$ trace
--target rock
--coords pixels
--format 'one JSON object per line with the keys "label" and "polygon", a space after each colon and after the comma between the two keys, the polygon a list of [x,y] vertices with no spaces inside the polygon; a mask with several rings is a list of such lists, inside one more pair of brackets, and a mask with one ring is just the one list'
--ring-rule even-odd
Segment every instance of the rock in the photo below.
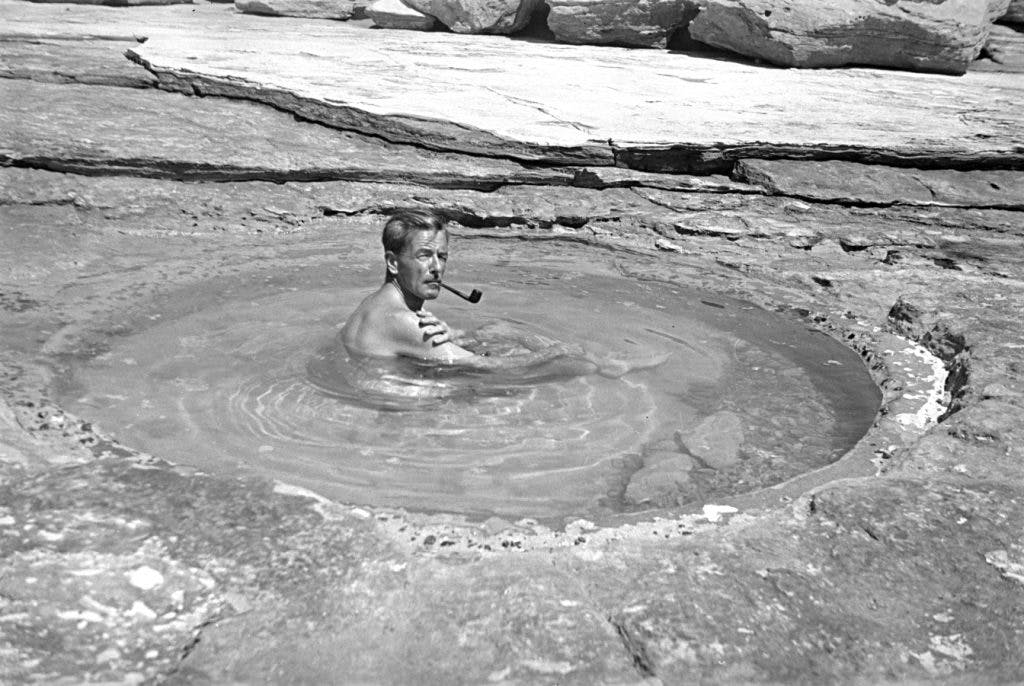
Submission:
{"label": "rock", "polygon": [[[128,53],[160,77],[161,88],[255,100],[297,114],[300,118],[421,146],[545,163],[629,167],[646,171],[729,171],[738,157],[847,155],[856,160],[903,166],[926,157],[931,165],[1009,168],[1024,162],[1017,133],[1024,125],[1024,110],[1009,105],[1019,85],[1013,74],[982,79],[922,79],[916,74],[849,70],[840,75],[826,70],[767,70],[751,65],[659,51],[620,50],[525,41],[510,43],[442,32],[367,31],[344,22],[323,23],[313,32],[300,22],[269,22],[253,16],[216,16],[207,4],[201,21],[165,27]],[[14,18],[0,6],[0,21],[9,21],[7,31],[45,31],[45,17]],[[964,102],[989,103],[982,112],[964,114]],[[111,31],[96,19],[82,18],[87,29]],[[566,69],[567,54],[578,58]]]}
{"label": "rock", "polygon": [[693,0],[548,0],[550,11],[547,24],[560,42],[586,44],[612,44],[639,47],[655,47],[664,48],[673,32],[686,26],[697,13],[697,3]]}
{"label": "rock", "polygon": [[19,78],[60,83],[75,83],[142,88],[156,87],[157,77],[138,65],[124,59],[125,41],[84,38],[78,39],[48,39],[39,38],[9,39],[0,41],[0,78]]}
{"label": "rock", "polygon": [[677,454],[673,457],[662,459],[648,466],[645,459],[645,466],[634,473],[627,484],[624,495],[627,501],[637,504],[648,502],[664,505],[674,505],[681,487],[689,481],[689,472],[694,464],[688,456]]}
{"label": "rock", "polygon": [[44,3],[55,3],[78,4],[92,5],[115,6],[134,6],[157,5],[186,4],[191,4],[193,0],[29,0],[29,2]]}
{"label": "rock", "polygon": [[532,14],[540,3],[540,0],[403,0],[412,8],[424,14],[432,16],[456,33],[510,34],[526,26]]}
{"label": "rock", "polygon": [[1001,23],[1014,24],[1024,24],[1024,0],[1011,0],[1006,11],[999,20]]}
{"label": "rock", "polygon": [[895,204],[1012,209],[1024,209],[1024,172],[1011,170],[971,171],[904,169],[839,161],[740,160],[733,174],[740,180],[762,187],[771,194],[847,204]]}
{"label": "rock", "polygon": [[1024,72],[1024,33],[1007,26],[997,24],[993,25],[982,55],[988,59],[979,59],[972,63],[971,71],[980,70],[1019,73]]}
{"label": "rock", "polygon": [[[0,128],[10,136],[0,151],[0,166],[30,157],[37,166],[114,171],[132,169],[142,176],[276,180],[341,179],[369,181],[397,181],[412,173],[420,184],[493,190],[522,174],[521,181],[563,184],[572,179],[572,171],[530,170],[512,162],[438,152],[410,146],[397,146],[380,140],[295,121],[290,115],[254,104],[218,98],[189,98],[160,91],[71,84],[61,85],[24,80],[0,79],[0,101],[11,103],[0,112]],[[118,101],[121,106],[112,110],[108,103]],[[197,147],[196,140],[207,142]]]}
{"label": "rock", "polygon": [[721,411],[708,417],[694,428],[686,432],[680,431],[677,435],[679,441],[691,454],[700,459],[711,468],[724,469],[739,461],[739,453],[744,434],[742,420],[735,414],[728,411]]}
{"label": "rock", "polygon": [[235,0],[235,7],[242,13],[271,16],[280,16],[345,20],[361,17],[365,10],[365,2],[349,0]]}
{"label": "rock", "polygon": [[940,0],[926,3],[901,0],[881,4],[870,0],[839,0],[825,4],[812,0],[794,0],[782,6],[769,0],[710,0],[690,26],[690,34],[695,40],[783,66],[808,67],[832,67],[853,64],[958,74],[963,74],[985,44],[992,19],[1004,12],[1007,0],[988,2],[981,0]]}
{"label": "rock", "polygon": [[399,0],[377,0],[366,9],[367,14],[377,27],[392,29],[431,30],[436,24],[435,18],[424,14],[408,6]]}

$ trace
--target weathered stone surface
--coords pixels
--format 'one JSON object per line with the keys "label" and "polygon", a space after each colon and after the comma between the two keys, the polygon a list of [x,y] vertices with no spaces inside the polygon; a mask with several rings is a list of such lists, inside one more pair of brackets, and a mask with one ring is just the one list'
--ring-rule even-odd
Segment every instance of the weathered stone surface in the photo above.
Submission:
{"label": "weathered stone surface", "polygon": [[710,416],[700,422],[696,427],[680,430],[677,434],[677,439],[691,454],[701,460],[710,467],[717,469],[723,469],[739,461],[740,448],[743,442],[744,428],[742,421],[736,414],[726,411],[721,411]]}
{"label": "weathered stone surface", "polygon": [[429,30],[436,25],[436,20],[432,17],[424,14],[410,7],[400,0],[377,0],[366,8],[367,14],[376,26],[389,29]]}
{"label": "weathered stone surface", "polygon": [[690,26],[691,37],[706,43],[783,66],[800,67],[832,67],[853,64],[958,74],[963,74],[984,46],[992,20],[1004,12],[1007,1],[989,2],[982,0],[940,0],[936,2],[899,2],[883,4],[861,0],[845,0],[824,4],[809,0],[797,0],[781,7],[766,0],[710,0]]}
{"label": "weathered stone surface", "polygon": [[[179,98],[155,91],[88,86],[121,108],[89,105],[83,86],[15,83],[64,90],[68,105],[39,88],[2,91],[1,149],[15,167],[0,167],[0,455],[0,682],[205,684],[293,682],[607,684],[646,683],[1018,683],[1024,680],[1024,545],[1024,457],[1021,453],[1024,399],[1022,211],[924,205],[863,206],[758,193],[758,187],[725,179],[656,178],[611,168],[527,169],[534,184],[481,190],[334,181],[287,181],[316,162],[315,144],[352,146],[305,122],[260,118],[258,106],[224,110],[214,98]],[[208,476],[135,455],[46,399],[59,359],[45,358],[67,331],[105,318],[117,322],[148,298],[221,273],[243,274],[254,263],[323,251],[339,233],[361,232],[373,243],[389,203],[442,204],[486,229],[453,228],[456,246],[463,235],[489,236],[502,251],[520,240],[569,240],[622,248],[622,274],[652,283],[683,282],[773,308],[848,341],[882,380],[888,410],[918,390],[891,342],[901,333],[928,347],[947,366],[952,415],[919,431],[889,431],[892,417],[884,414],[857,452],[860,480],[840,469],[726,503],[740,510],[733,518],[656,509],[615,527],[575,523],[558,536],[529,522],[467,525],[286,495],[265,482]],[[118,26],[96,22],[96,8],[60,7],[62,20],[37,21],[47,6],[19,4],[2,29],[70,36],[178,32],[192,14],[215,25],[220,7],[134,9]],[[150,152],[166,136],[165,160],[191,160],[182,178],[136,178],[128,143]],[[644,469],[689,464],[666,443],[644,457]],[[94,177],[29,168],[84,160]],[[254,163],[282,182],[226,180]],[[413,179],[445,177],[427,158],[411,156],[400,163],[428,170]],[[447,161],[473,178],[480,168],[459,155]],[[519,175],[527,167],[502,162],[488,173]],[[650,249],[664,230],[679,253]],[[278,138],[295,156],[259,145],[261,138]],[[774,176],[782,193],[799,178],[788,173]],[[325,22],[301,22],[308,36],[330,25]],[[942,77],[922,77],[922,83],[941,88]],[[907,75],[872,73],[875,82]],[[11,149],[48,155],[11,157]],[[38,97],[36,111],[19,100]],[[1016,106],[1008,97],[992,111]]]}
{"label": "weathered stone surface", "polygon": [[645,457],[644,466],[631,476],[624,492],[625,499],[629,502],[638,504],[651,503],[660,506],[671,506],[676,504],[682,486],[689,482],[689,473],[693,466],[692,460],[688,456],[677,453],[673,455],[667,454],[649,462]]}
{"label": "weathered stone surface", "polygon": [[948,170],[929,170],[901,169],[845,162],[805,162],[758,160],[742,160],[736,166],[735,175],[739,179],[762,187],[770,193],[821,201],[855,204],[899,204],[1016,209],[1024,209],[1024,172],[1002,170],[967,172]]}
{"label": "weathered stone surface", "polygon": [[[45,599],[46,614],[17,620],[18,631],[4,634],[18,660],[40,659],[39,649],[19,638],[44,629],[76,646],[39,664],[50,673],[115,680],[135,668],[134,652],[105,653],[104,631],[142,652],[157,650],[142,672],[190,684],[280,680],[287,674],[319,683],[339,672],[406,683],[411,665],[440,683],[479,683],[496,674],[532,683],[618,683],[655,674],[666,683],[694,681],[791,682],[805,677],[926,679],[932,672],[1011,681],[1023,673],[1014,618],[1024,594],[1004,585],[1019,553],[1010,537],[1020,529],[1021,495],[1010,486],[932,488],[928,461],[915,461],[914,482],[868,481],[818,495],[810,518],[752,512],[736,527],[693,535],[689,543],[662,539],[671,522],[661,522],[647,541],[621,540],[554,552],[437,558],[395,550],[368,520],[346,515],[331,524],[250,484],[206,477],[167,475],[159,465],[121,475],[109,460],[100,471],[62,470],[31,486],[13,481],[5,498],[15,532],[27,520],[49,534],[57,530],[50,522],[76,520],[75,540],[105,554],[88,557],[92,576],[69,596],[38,597],[20,587],[7,589],[19,608]],[[4,337],[56,305],[76,318],[85,314],[60,285],[98,276],[112,259],[135,279],[125,294],[190,265],[203,271],[201,254],[216,243],[208,242],[250,210],[292,211],[305,222],[291,226],[293,238],[269,240],[266,251],[317,243],[332,230],[372,230],[357,217],[299,215],[325,197],[337,205],[360,184],[187,184],[159,179],[98,178],[6,168],[0,210],[14,235],[0,252],[3,273],[22,274],[27,260],[38,264],[38,278],[14,277],[39,304],[24,313],[0,312]],[[1001,311],[1003,332],[1020,324],[1017,282],[990,277],[950,281],[951,271],[922,263],[884,264],[864,251],[808,254],[768,231],[752,244],[750,229],[737,241],[679,237],[686,250],[702,253],[704,279],[715,270],[710,257],[739,265],[716,283],[725,288],[748,288],[769,299],[821,308],[843,322],[845,310],[876,325],[898,291],[939,303],[965,328],[983,330]],[[55,613],[97,611],[75,599],[110,588],[109,607],[131,610],[138,593],[160,598],[208,576],[216,586],[185,597],[173,630],[149,631],[136,616],[113,616],[72,635]],[[948,235],[950,250],[961,254],[999,233],[955,220],[947,226],[921,218],[895,227],[888,214],[869,214],[863,221],[912,251]],[[970,433],[936,429],[951,440],[949,469],[967,441],[1001,450],[1015,444],[1012,414],[980,405]],[[786,199],[745,194],[699,200],[701,194],[658,191],[695,211],[748,213],[753,228]],[[114,501],[118,518],[147,522],[149,540],[174,542],[164,553],[137,555],[114,521],[96,518]],[[181,242],[152,229],[180,223],[183,210],[210,215],[191,230],[210,233],[205,241]],[[45,571],[56,579],[84,569],[83,558],[51,551],[63,541],[47,542]],[[123,574],[145,565],[158,570],[166,582],[151,592],[134,588]],[[808,273],[833,279],[844,291],[839,299],[794,279]],[[55,238],[27,257],[13,247],[44,228]],[[4,556],[7,579],[21,579],[25,558]],[[985,338],[973,338],[980,379],[986,374]],[[809,207],[792,219],[819,227],[817,209]],[[174,255],[173,268],[129,267]],[[635,210],[619,196],[607,204],[629,218]],[[270,213],[247,221],[250,230],[275,225]],[[197,630],[201,639],[183,663],[176,659]],[[18,208],[36,217],[16,226],[7,218]],[[669,276],[681,268],[670,260],[651,267]],[[842,650],[806,650],[807,637]],[[51,257],[58,244],[67,261],[59,270]],[[102,672],[94,660],[101,652],[108,659]],[[95,286],[107,292],[123,277]],[[909,468],[905,453],[889,460]],[[407,198],[429,190],[407,187]],[[835,206],[836,218],[855,216]]]}
{"label": "weathered stone surface", "polygon": [[241,12],[249,14],[273,16],[312,18],[346,20],[359,17],[365,8],[365,3],[357,2],[353,0],[234,0],[234,7]]}
{"label": "weathered stone surface", "polygon": [[29,79],[58,83],[76,83],[141,88],[154,87],[157,83],[155,76],[141,67],[125,59],[124,51],[138,41],[132,40],[121,41],[96,39],[78,40],[50,40],[39,38],[17,39],[0,39],[0,77]]}
{"label": "weathered stone surface", "polygon": [[[171,88],[259,100],[330,125],[433,147],[541,161],[628,166],[649,171],[730,170],[734,160],[745,157],[841,158],[877,163],[1010,166],[1024,164],[1015,132],[1024,126],[1024,114],[1014,104],[1023,98],[1024,86],[1011,75],[980,73],[948,80],[912,74],[850,70],[839,73],[805,70],[773,70],[686,55],[516,41],[512,60],[505,42],[444,33],[367,31],[342,22],[317,24],[315,29],[299,20],[262,21],[256,17],[232,15],[219,5],[197,6],[195,14],[176,16],[167,8],[154,8],[152,23],[97,14],[98,8],[76,7],[76,24],[55,26],[42,12],[11,11],[11,0],[0,4],[7,33],[122,34],[135,30],[151,38],[133,51]],[[475,66],[452,81],[450,66],[468,60]],[[344,63],[344,79],[334,73]],[[569,55],[574,69],[564,69]]]}
{"label": "weathered stone surface", "polygon": [[674,31],[685,27],[696,14],[698,5],[694,0],[588,0],[547,0],[551,9],[546,22],[559,41],[580,44],[612,44],[639,47],[666,47],[669,38]]}
{"label": "weathered stone surface", "polygon": [[1024,24],[1024,0],[1011,0],[1006,11],[999,20],[1004,23],[1015,24]]}
{"label": "weathered stone surface", "polygon": [[79,4],[111,6],[121,7],[134,6],[160,5],[181,4],[191,4],[194,0],[26,0],[30,2],[44,3]]}
{"label": "weathered stone surface", "polygon": [[[76,85],[61,86],[20,80],[0,81],[0,97],[10,104],[0,112],[3,132],[0,142],[0,157],[6,164],[27,163],[59,170],[74,170],[181,178],[291,180],[415,180],[419,183],[452,187],[494,188],[513,179],[569,183],[573,174],[565,171],[534,171],[512,162],[481,159],[391,144],[375,139],[296,122],[287,114],[241,102],[218,99],[189,99],[176,94]],[[117,101],[120,107],[111,109],[110,102]]]}
{"label": "weathered stone surface", "polygon": [[509,34],[525,27],[541,0],[402,0],[412,8],[426,15],[432,16],[456,33],[484,34]]}
{"label": "weathered stone surface", "polygon": [[993,25],[983,53],[983,59],[976,60],[971,66],[971,70],[981,70],[1019,73],[1024,73],[1024,33],[1007,26]]}

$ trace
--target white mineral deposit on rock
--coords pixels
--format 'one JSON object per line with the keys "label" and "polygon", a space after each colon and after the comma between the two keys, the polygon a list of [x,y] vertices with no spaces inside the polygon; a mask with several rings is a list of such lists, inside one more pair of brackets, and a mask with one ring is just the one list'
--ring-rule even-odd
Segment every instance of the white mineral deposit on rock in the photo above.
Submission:
{"label": "white mineral deposit on rock", "polygon": [[142,590],[147,591],[156,588],[164,583],[164,577],[160,572],[148,566],[142,566],[126,573],[130,584]]}

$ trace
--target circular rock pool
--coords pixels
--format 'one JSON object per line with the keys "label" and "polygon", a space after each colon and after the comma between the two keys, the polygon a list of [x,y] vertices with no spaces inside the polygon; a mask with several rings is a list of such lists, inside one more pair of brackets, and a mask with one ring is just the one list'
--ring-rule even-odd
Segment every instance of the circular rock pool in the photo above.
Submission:
{"label": "circular rock pool", "polygon": [[483,301],[473,306],[447,294],[427,306],[457,330],[462,343],[478,352],[508,356],[558,343],[586,348],[586,354],[603,362],[601,373],[489,374],[349,357],[332,339],[350,311],[380,282],[384,268],[375,243],[355,241],[343,247],[312,249],[288,259],[253,260],[240,268],[136,302],[118,323],[117,334],[81,347],[58,385],[62,405],[126,443],[169,460],[219,474],[256,474],[299,485],[341,502],[483,517],[528,517],[547,522],[703,502],[772,485],[836,460],[869,429],[881,398],[858,356],[829,337],[754,306],[668,282],[624,277],[621,262],[632,258],[570,243],[453,239],[448,282],[484,291]]}

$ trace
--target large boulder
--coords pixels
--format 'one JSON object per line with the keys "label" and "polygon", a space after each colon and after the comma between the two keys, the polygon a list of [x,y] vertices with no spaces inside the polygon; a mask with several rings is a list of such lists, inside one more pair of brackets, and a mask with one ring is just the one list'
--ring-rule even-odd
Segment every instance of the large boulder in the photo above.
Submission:
{"label": "large boulder", "polygon": [[1024,24],[1024,0],[1011,0],[1007,9],[1000,19],[1001,23],[1014,24]]}
{"label": "large boulder", "polygon": [[340,20],[357,19],[365,16],[365,8],[370,0],[235,0],[235,6],[240,12],[260,15],[331,19]]}
{"label": "large boulder", "polygon": [[417,30],[431,30],[436,24],[436,18],[426,15],[410,7],[400,0],[377,0],[367,8],[366,12],[375,25],[382,28]]}
{"label": "large boulder", "polygon": [[1009,0],[931,0],[924,2],[909,0],[829,0],[708,0],[708,4],[689,26],[690,35],[696,40],[783,66],[808,67],[831,67],[854,64],[961,74],[978,55],[988,37],[992,20],[1005,13]]}
{"label": "large boulder", "polygon": [[696,15],[698,8],[696,0],[548,0],[550,11],[547,22],[558,41],[581,44],[613,44],[638,47],[666,47],[669,38],[677,29],[682,28]]}
{"label": "large boulder", "polygon": [[510,34],[525,27],[533,13],[540,4],[542,0],[403,0],[407,5],[424,14],[434,17],[454,32],[463,33]]}

